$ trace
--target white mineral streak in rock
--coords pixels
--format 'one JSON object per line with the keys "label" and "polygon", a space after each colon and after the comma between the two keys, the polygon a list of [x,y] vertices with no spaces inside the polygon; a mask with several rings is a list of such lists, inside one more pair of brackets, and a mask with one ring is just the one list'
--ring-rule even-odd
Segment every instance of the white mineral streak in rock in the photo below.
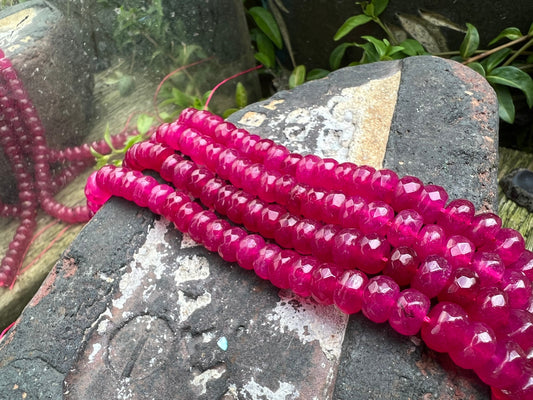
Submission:
{"label": "white mineral streak in rock", "polygon": [[191,238],[189,234],[185,233],[184,232],[180,245],[180,249],[184,249],[189,248],[201,246],[201,244],[195,241]]}
{"label": "white mineral streak in rock", "polygon": [[101,349],[102,348],[101,344],[98,343],[94,343],[93,345],[93,349],[91,353],[88,357],[88,362],[89,364],[94,362],[95,357]]}
{"label": "white mineral streak in rock", "polygon": [[275,392],[270,389],[256,382],[252,376],[251,380],[246,383],[240,391],[243,396],[247,399],[258,400],[293,400],[299,398],[300,394],[296,387],[290,383],[279,381],[279,388]]}
{"label": "white mineral streak in rock", "polygon": [[334,362],[339,359],[345,330],[345,326],[348,320],[348,316],[333,307],[321,306],[307,299],[301,298],[288,291],[280,293],[281,300],[276,305],[272,312],[266,316],[267,320],[273,325],[273,329],[279,330],[282,333],[289,331],[295,332],[299,340],[303,343],[318,341],[323,352],[329,362]]}
{"label": "white mineral streak in rock", "polygon": [[185,282],[197,280],[203,280],[209,277],[210,273],[208,260],[204,256],[190,255],[184,255],[177,257],[176,261],[179,267],[174,274],[174,279],[177,286]]}
{"label": "white mineral streak in rock", "polygon": [[185,295],[184,291],[178,290],[178,300],[177,302],[180,307],[179,312],[179,321],[184,322],[197,310],[205,307],[211,303],[211,293],[206,292],[199,296],[195,298],[191,298]]}
{"label": "white mineral streak in rock", "polygon": [[214,368],[209,369],[194,377],[192,381],[191,381],[193,385],[200,388],[200,395],[204,395],[206,392],[206,386],[209,381],[218,379],[226,372],[226,368],[224,365],[220,365]]}

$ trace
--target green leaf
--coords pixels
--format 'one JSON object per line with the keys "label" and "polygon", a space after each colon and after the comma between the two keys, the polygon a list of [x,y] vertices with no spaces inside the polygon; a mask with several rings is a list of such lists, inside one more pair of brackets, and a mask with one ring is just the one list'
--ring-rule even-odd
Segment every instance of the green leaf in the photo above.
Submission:
{"label": "green leaf", "polygon": [[282,39],[280,31],[278,26],[272,14],[267,10],[261,7],[251,7],[248,11],[261,31],[280,49],[282,48]]}
{"label": "green leaf", "polygon": [[348,18],[338,30],[334,36],[334,40],[336,41],[340,39],[345,36],[355,28],[368,22],[372,20],[370,16],[363,14],[359,14]]}
{"label": "green leaf", "polygon": [[492,54],[484,60],[483,60],[482,64],[483,64],[488,74],[496,67],[504,61],[512,52],[512,50],[508,48],[504,48],[495,53]]}
{"label": "green leaf", "polygon": [[461,56],[465,59],[469,58],[478,48],[479,44],[479,34],[476,27],[471,24],[466,23],[467,27],[467,32],[463,41],[460,47],[460,52]]}
{"label": "green leaf", "polygon": [[274,67],[275,63],[274,60],[270,59],[266,54],[259,52],[254,54],[255,59],[261,64],[265,66],[266,68],[270,68]]}
{"label": "green leaf", "polygon": [[295,88],[295,87],[300,85],[305,82],[306,69],[304,65],[298,65],[292,72],[289,78],[289,88]]}
{"label": "green leaf", "polygon": [[372,0],[372,4],[374,5],[374,14],[375,16],[379,16],[386,8],[388,4],[389,0]]}
{"label": "green leaf", "polygon": [[314,68],[316,69],[313,69],[307,73],[306,80],[309,81],[323,78],[327,76],[330,72],[329,70],[318,68]]}
{"label": "green leaf", "polygon": [[111,151],[114,151],[115,149],[112,143],[109,126],[109,124],[107,124],[106,127],[104,134],[104,140],[109,147]]}
{"label": "green leaf", "polygon": [[244,107],[248,104],[248,98],[246,89],[244,85],[240,82],[238,82],[236,86],[235,97],[237,109],[238,108],[240,109]]}
{"label": "green leaf", "polygon": [[504,38],[506,38],[510,40],[514,40],[519,38],[523,36],[521,32],[518,28],[514,27],[510,27],[506,28],[488,44],[490,45],[488,46],[492,45],[500,40]]}
{"label": "green leaf", "polygon": [[533,33],[533,23],[532,23],[528,31],[528,35],[532,35]]}
{"label": "green leaf", "polygon": [[155,118],[145,114],[140,114],[137,120],[137,128],[138,132],[142,135],[145,135],[149,130],[153,123],[154,119]]}
{"label": "green leaf", "polygon": [[356,44],[352,43],[342,43],[333,50],[330,56],[329,61],[330,66],[332,70],[335,70],[339,68],[345,53],[348,48],[356,46]]}
{"label": "green leaf", "polygon": [[406,39],[400,43],[400,46],[403,47],[403,51],[406,55],[411,56],[422,55],[427,53],[421,43],[414,39]]}
{"label": "green leaf", "polygon": [[368,16],[371,17],[375,17],[375,8],[373,3],[371,2],[363,6],[363,13]]}
{"label": "green leaf", "polygon": [[527,103],[530,108],[533,106],[533,79],[525,72],[513,66],[502,66],[494,69],[486,78],[490,83],[503,85],[516,88],[522,91],[526,96]]}
{"label": "green leaf", "polygon": [[358,45],[358,47],[365,49],[364,50],[362,58],[360,64],[364,64],[369,63],[380,61],[380,57],[375,47],[372,43],[366,43],[362,45]]}
{"label": "green leaf", "polygon": [[484,66],[480,63],[476,62],[472,62],[466,65],[484,77],[486,76],[485,70]]}
{"label": "green leaf", "polygon": [[258,52],[263,54],[267,57],[262,59],[268,60],[268,63],[262,63],[265,67],[270,68],[274,67],[275,63],[275,50],[273,42],[263,33],[258,31],[256,38]]}
{"label": "green leaf", "polygon": [[380,60],[381,58],[387,54],[388,47],[387,43],[372,36],[362,36],[362,38],[373,44],[378,54]]}
{"label": "green leaf", "polygon": [[139,135],[132,136],[127,139],[124,145],[124,151],[129,149],[130,148],[135,144],[140,142],[144,140],[144,138],[142,134],[137,134]]}
{"label": "green leaf", "polygon": [[498,101],[499,113],[500,118],[506,122],[512,124],[515,118],[515,108],[509,88],[504,86],[498,85],[493,85],[497,96]]}
{"label": "green leaf", "polygon": [[104,156],[98,152],[91,146],[90,148],[90,152],[92,156],[96,159],[98,159]]}
{"label": "green leaf", "polygon": [[239,110],[238,108],[228,108],[223,112],[222,117],[225,119],[231,115],[232,114]]}

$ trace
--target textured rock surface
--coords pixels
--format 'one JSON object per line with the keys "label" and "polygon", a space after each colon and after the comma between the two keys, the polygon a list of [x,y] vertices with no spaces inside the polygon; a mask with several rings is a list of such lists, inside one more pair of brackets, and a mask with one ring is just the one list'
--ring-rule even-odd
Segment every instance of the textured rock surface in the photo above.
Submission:
{"label": "textured rock surface", "polygon": [[[285,399],[374,399],[438,397],[488,399],[487,388],[465,372],[452,369],[448,360],[429,351],[415,338],[400,337],[386,326],[372,324],[357,315],[349,319],[331,307],[323,307],[274,288],[254,275],[209,253],[176,231],[164,219],[153,222],[150,214],[122,201],[111,200],[92,220],[65,254],[19,322],[0,345],[0,396],[24,393],[33,398],[45,393],[57,399],[63,390],[66,399],[112,398]],[[424,145],[401,132],[426,132],[450,151],[447,157],[471,147],[471,163],[490,175],[495,167],[488,153],[480,155],[475,138],[480,135],[496,140],[496,105],[494,95],[473,81],[460,79],[453,63],[425,57],[405,61],[375,64],[337,71],[325,80],[313,82],[248,107],[231,118],[249,130],[280,141],[296,151],[379,166],[398,165],[401,173],[424,174],[424,179],[459,189],[452,193],[468,197],[480,190],[480,181],[461,175],[450,177],[440,168],[426,167],[424,172],[411,154],[419,152],[433,159],[446,156],[437,147],[418,148]],[[452,119],[445,109],[449,102],[429,102],[439,106],[440,112],[426,107],[427,121],[422,114],[410,125],[402,120],[403,102],[412,105],[423,98],[425,90],[431,90],[432,97],[448,98],[460,112]],[[442,122],[455,127],[454,133],[467,130],[473,139],[459,142],[434,129],[441,111],[447,119]],[[438,85],[422,87],[413,84],[410,72],[430,70]],[[410,156],[395,155],[395,147],[403,144],[402,137],[409,141]],[[479,198],[479,204],[494,204],[494,187]],[[488,96],[482,101],[472,103],[475,96]],[[468,118],[474,125],[459,124]],[[455,90],[469,93],[458,97]],[[464,86],[456,87],[459,78]]]}

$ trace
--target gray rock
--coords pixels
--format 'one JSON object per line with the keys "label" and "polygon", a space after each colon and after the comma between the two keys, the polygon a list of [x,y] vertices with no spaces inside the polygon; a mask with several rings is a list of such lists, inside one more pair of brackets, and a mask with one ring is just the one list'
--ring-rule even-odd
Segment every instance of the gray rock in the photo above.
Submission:
{"label": "gray rock", "polygon": [[[204,250],[163,220],[159,220],[125,202],[113,199],[95,216],[64,255],[18,323],[0,345],[1,396],[16,389],[35,397],[46,389],[59,398],[62,381],[65,399],[113,398],[284,399],[336,399],[421,398],[425,395],[485,399],[489,389],[463,370],[450,370],[449,360],[427,350],[416,338],[400,337],[387,326],[372,324],[358,315],[348,318],[332,307],[324,307],[279,290],[252,274]],[[444,81],[431,94],[434,98],[451,99],[463,113],[443,116],[442,124],[453,124],[458,132],[491,137],[494,142],[496,133],[493,116],[497,110],[495,98],[480,78],[461,87],[474,95],[455,98],[457,79],[465,68],[444,60],[423,57],[404,61],[374,64],[340,70],[323,79],[252,105],[232,116],[232,120],[250,131],[275,139],[296,151],[358,162],[365,160],[374,165],[400,165],[403,173],[417,174],[420,167],[415,161],[399,164],[400,154],[394,155],[392,141],[401,145],[400,131],[420,131],[465,152],[464,144],[435,130],[435,116],[441,114],[428,104],[415,123],[402,122],[403,103],[415,104],[428,88],[415,85],[410,71],[427,69]],[[480,181],[459,175],[453,183],[458,195],[469,197],[480,190]],[[476,148],[470,161],[489,173],[495,169],[487,149],[482,157]],[[445,183],[443,169],[427,168],[424,179]],[[470,107],[479,90],[488,97],[476,108]],[[479,198],[481,204],[493,204],[494,198],[489,190]],[[31,372],[45,367],[54,372],[42,378]],[[409,137],[411,154],[424,144]],[[438,159],[443,154],[429,147],[427,153]],[[472,126],[457,124],[464,119],[476,121]]]}

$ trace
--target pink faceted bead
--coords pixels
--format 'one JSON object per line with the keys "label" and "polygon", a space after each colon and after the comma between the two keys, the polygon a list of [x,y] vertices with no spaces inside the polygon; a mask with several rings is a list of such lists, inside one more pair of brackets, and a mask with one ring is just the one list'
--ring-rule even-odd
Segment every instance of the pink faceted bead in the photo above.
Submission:
{"label": "pink faceted bead", "polygon": [[496,331],[497,336],[503,340],[504,339],[511,340],[518,344],[525,352],[531,356],[531,352],[533,351],[533,315],[526,310],[518,309],[512,309],[509,314],[509,318],[507,323],[498,327]]}
{"label": "pink faceted bead", "polygon": [[229,223],[224,220],[218,219],[209,223],[206,227],[205,236],[202,242],[205,248],[210,251],[217,252],[218,248],[222,242],[222,237],[223,233],[231,227]]}
{"label": "pink faceted bead", "polygon": [[218,253],[224,260],[229,262],[233,262],[237,261],[237,250],[239,249],[240,241],[248,234],[241,228],[237,227],[233,227],[225,231],[222,235],[222,241],[218,249]]}
{"label": "pink faceted bead", "polygon": [[503,272],[501,280],[499,283],[499,288],[503,290],[507,294],[509,302],[511,308],[516,309],[526,307],[532,294],[532,285],[530,281],[523,272],[515,270],[508,269]]}
{"label": "pink faceted bead", "polygon": [[275,183],[281,176],[280,172],[272,171],[265,171],[260,179],[260,183],[258,191],[258,196],[262,199],[267,202],[275,202],[277,199],[276,187]]}
{"label": "pink faceted bead", "polygon": [[369,233],[376,233],[383,236],[387,233],[395,215],[391,206],[382,201],[374,201],[365,205],[365,206],[361,212],[361,216],[359,224],[362,232],[366,234]]}
{"label": "pink faceted bead", "polygon": [[195,214],[204,210],[199,204],[195,203],[189,201],[180,207],[175,215],[173,220],[171,217],[171,221],[174,222],[177,229],[183,232],[187,232],[190,225],[190,221]]}
{"label": "pink faceted bead", "polygon": [[323,209],[321,213],[322,220],[326,223],[337,224],[339,223],[339,216],[344,204],[346,201],[346,196],[342,193],[329,193],[325,198],[323,204]]}
{"label": "pink faceted bead", "polygon": [[407,209],[399,212],[394,219],[387,234],[387,238],[392,246],[396,247],[401,246],[410,246],[417,240],[417,236],[423,224],[423,218],[419,213],[411,209]]}
{"label": "pink faceted bead", "polygon": [[205,159],[205,164],[208,169],[212,171],[215,171],[217,167],[220,153],[226,149],[222,144],[214,142],[216,143],[211,143],[206,146],[205,151],[205,156],[202,157]]}
{"label": "pink faceted bead", "polygon": [[437,296],[445,287],[449,280],[452,274],[452,267],[445,258],[435,255],[427,257],[420,265],[413,278],[412,281],[411,287],[419,290],[430,298]]}
{"label": "pink faceted bead", "polygon": [[289,288],[296,294],[303,297],[307,297],[311,295],[312,276],[314,272],[318,268],[320,264],[316,258],[308,256],[302,256],[294,259],[291,266],[288,279],[289,281]]}
{"label": "pink faceted bead", "polygon": [[260,139],[255,145],[252,151],[250,152],[249,157],[254,162],[262,164],[263,163],[267,153],[270,148],[276,144],[270,139]]}
{"label": "pink faceted bead", "polygon": [[265,279],[269,279],[269,270],[271,265],[278,254],[281,250],[277,245],[269,243],[265,243],[267,244],[260,250],[257,259],[253,263],[253,267],[255,272],[260,278]]}
{"label": "pink faceted bead", "polygon": [[353,269],[357,266],[355,262],[357,255],[357,249],[359,245],[358,241],[361,236],[361,232],[354,228],[347,228],[340,231],[335,235],[332,251],[333,259],[334,263],[343,268]]}
{"label": "pink faceted bead", "polygon": [[415,251],[411,248],[402,246],[395,249],[391,252],[390,258],[387,262],[383,271],[383,274],[389,276],[401,286],[409,285],[419,266],[419,260]]}
{"label": "pink faceted bead", "polygon": [[350,162],[345,162],[338,165],[334,171],[335,175],[335,188],[348,196],[356,194],[353,185],[353,175],[358,165]]}
{"label": "pink faceted bead", "polygon": [[246,130],[240,129],[235,129],[231,131],[231,133],[230,138],[228,142],[228,147],[234,148],[237,149],[241,147],[244,140],[250,135]]}
{"label": "pink faceted bead", "polygon": [[217,212],[221,214],[226,215],[228,209],[231,205],[232,196],[239,190],[232,185],[227,185],[219,189],[216,199],[214,203],[214,207]]}
{"label": "pink faceted bead", "polygon": [[499,256],[495,253],[479,251],[474,254],[471,263],[471,267],[474,272],[476,272],[479,277],[482,286],[492,286],[501,281],[505,270],[505,267]]}
{"label": "pink faceted bead", "polygon": [[243,223],[246,229],[252,232],[259,232],[262,216],[263,211],[266,205],[266,203],[259,199],[254,199],[246,205],[245,212],[242,217]]}
{"label": "pink faceted bead", "polygon": [[229,180],[231,174],[233,163],[239,158],[239,154],[237,150],[229,148],[227,148],[221,152],[218,157],[218,164],[216,168],[216,173],[223,179]]}
{"label": "pink faceted bead", "polygon": [[450,283],[445,286],[444,290],[441,291],[438,296],[439,301],[447,301],[456,303],[463,307],[467,307],[474,303],[481,287],[479,276],[475,272],[468,268],[458,268],[453,272]]}
{"label": "pink faceted bead", "polygon": [[226,211],[226,214],[230,220],[237,224],[241,224],[243,222],[243,218],[246,212],[247,206],[254,198],[253,196],[241,190],[231,194],[229,206]]}
{"label": "pink faceted bead", "polygon": [[267,170],[279,171],[284,161],[289,154],[289,150],[284,146],[276,144],[272,146],[267,150],[264,161],[264,165]]}
{"label": "pink faceted bead", "polygon": [[206,155],[205,148],[214,141],[210,138],[205,136],[198,136],[193,140],[191,149],[190,150],[190,157],[199,165],[205,165],[206,161],[205,157]]}
{"label": "pink faceted bead", "polygon": [[399,178],[395,172],[391,170],[386,169],[382,169],[374,172],[371,179],[370,185],[375,197],[376,198],[388,204],[390,204],[392,201],[396,187],[399,181]]}
{"label": "pink faceted bead", "polygon": [[335,189],[336,185],[335,184],[336,177],[335,176],[335,170],[338,165],[337,161],[331,158],[324,158],[319,165],[318,173],[318,177],[320,177],[317,187],[323,189],[330,191]]}
{"label": "pink faceted bead", "polygon": [[320,260],[324,262],[332,261],[333,257],[332,253],[335,243],[335,237],[341,228],[336,225],[328,224],[329,225],[324,225],[319,229],[317,231],[314,239],[311,243],[311,253]]}
{"label": "pink faceted bead", "polygon": [[507,294],[501,290],[495,287],[485,287],[480,289],[475,303],[469,305],[467,308],[472,319],[487,323],[496,329],[500,326],[507,324],[509,318],[510,308]]}
{"label": "pink faceted bead", "polygon": [[189,178],[186,183],[186,189],[194,198],[199,198],[203,189],[208,182],[215,176],[211,171],[204,167],[200,167],[193,171],[189,176]]}
{"label": "pink faceted bead", "polygon": [[198,213],[192,217],[188,231],[192,239],[197,242],[203,244],[206,236],[206,230],[208,225],[212,222],[218,218],[213,212],[208,210],[205,210]]}
{"label": "pink faceted bead", "polygon": [[298,182],[309,185],[313,185],[317,179],[320,179],[318,173],[320,166],[323,162],[321,158],[315,155],[306,155],[300,160],[296,166],[295,177]]}
{"label": "pink faceted bead", "polygon": [[306,198],[307,194],[310,189],[307,185],[301,184],[296,184],[291,190],[289,194],[289,198],[286,205],[288,211],[294,214],[298,215],[302,215],[302,205]]}
{"label": "pink faceted bead", "polygon": [[320,304],[327,305],[333,304],[333,296],[336,288],[337,278],[341,275],[343,270],[334,264],[328,263],[323,263],[313,271],[311,283],[311,294],[314,300]]}
{"label": "pink faceted bead", "polygon": [[148,199],[148,208],[156,214],[161,215],[163,211],[162,210],[167,198],[169,195],[175,191],[168,185],[156,185],[152,190]]}
{"label": "pink faceted bead", "polygon": [[485,246],[482,246],[481,249],[489,251],[495,251],[499,255],[506,266],[511,264],[518,260],[524,251],[525,249],[525,241],[521,234],[516,230],[509,228],[502,228],[497,233],[493,242]]}
{"label": "pink faceted bead", "polygon": [[261,180],[262,174],[263,176],[264,169],[263,165],[259,164],[253,164],[245,168],[243,172],[242,185],[243,190],[253,195],[258,195],[260,190]]}
{"label": "pink faceted bead", "polygon": [[474,369],[477,375],[488,385],[501,389],[511,387],[520,380],[525,370],[526,364],[526,355],[522,349],[513,341],[498,341],[494,354],[487,362]]}
{"label": "pink faceted bead", "polygon": [[245,169],[252,165],[250,160],[243,157],[238,157],[233,163],[231,167],[230,175],[229,179],[232,184],[237,187],[242,188],[244,175],[245,175]]}
{"label": "pink faceted bead", "polygon": [[192,172],[197,168],[195,164],[192,161],[184,160],[177,164],[174,170],[174,174],[172,177],[172,182],[175,188],[184,189],[189,178]]}
{"label": "pink faceted bead", "polygon": [[296,223],[292,231],[293,233],[292,245],[297,252],[301,254],[311,254],[312,244],[315,238],[316,233],[323,225],[313,220],[303,219]]}
{"label": "pink faceted bead", "polygon": [[450,352],[450,355],[455,364],[463,368],[468,369],[477,368],[488,362],[494,354],[496,347],[496,337],[494,331],[486,324],[474,321],[466,326],[466,328],[462,335],[462,346]]}
{"label": "pink faceted bead", "polygon": [[417,334],[420,329],[429,310],[431,304],[428,297],[416,289],[406,289],[400,293],[393,308],[389,317],[389,323],[394,330],[403,335],[407,335],[409,336]]}
{"label": "pink faceted bead", "polygon": [[185,204],[190,202],[190,199],[182,192],[177,192],[175,191],[168,196],[162,208],[161,209],[164,216],[170,220],[174,222],[179,209]]}
{"label": "pink faceted bead", "polygon": [[442,210],[437,222],[444,228],[447,233],[452,234],[459,234],[468,229],[475,213],[475,206],[470,201],[463,199],[459,199],[451,201],[444,210]]}
{"label": "pink faceted bead", "polygon": [[428,347],[439,352],[450,352],[461,347],[463,335],[469,324],[468,316],[464,309],[455,303],[445,302],[440,302],[433,307],[430,311],[422,326],[421,333],[422,338]]}
{"label": "pink faceted bead", "polygon": [[356,252],[356,261],[355,266],[367,274],[375,274],[381,272],[384,268],[390,256],[391,247],[388,241],[383,237],[374,233],[369,233],[371,234],[361,236],[357,241]]}
{"label": "pink faceted bead", "polygon": [[419,202],[423,187],[423,184],[421,180],[415,177],[411,176],[403,176],[399,181],[396,186],[393,199],[391,204],[396,211],[400,211],[404,209],[415,209]]}
{"label": "pink faceted bead", "polygon": [[291,176],[295,176],[296,172],[297,165],[299,162],[303,157],[302,155],[295,153],[289,153],[285,158],[280,165],[279,170],[282,174],[286,174]]}
{"label": "pink faceted bead", "polygon": [[226,146],[228,143],[231,136],[231,132],[235,129],[236,129],[234,125],[230,123],[224,122],[226,123],[222,123],[218,124],[212,133],[212,135],[217,141]]}
{"label": "pink faceted bead", "polygon": [[530,366],[527,367],[525,372],[518,380],[514,385],[507,389],[499,389],[491,386],[491,400],[529,400],[533,399],[533,370]]}
{"label": "pink faceted bead", "polygon": [[533,252],[529,251],[530,250],[525,250],[516,261],[508,266],[509,269],[516,270],[523,272],[530,281],[533,281]]}
{"label": "pink faceted bead", "polygon": [[213,178],[207,182],[202,189],[200,196],[200,200],[206,207],[213,208],[218,196],[219,191],[222,187],[226,186],[226,182],[219,178]]}
{"label": "pink faceted bead", "polygon": [[363,292],[363,298],[362,311],[365,316],[373,322],[380,323],[386,322],[393,310],[399,295],[400,290],[398,284],[389,277],[381,275],[370,279]]}
{"label": "pink faceted bead", "polygon": [[419,259],[423,260],[430,255],[439,255],[443,256],[445,254],[446,246],[446,235],[444,229],[437,225],[430,225],[425,226],[419,231],[417,241],[412,245],[418,255]]}
{"label": "pink faceted bead", "polygon": [[457,268],[467,266],[470,264],[475,251],[475,247],[472,242],[465,237],[460,235],[454,235],[449,237],[446,243],[446,250],[444,256],[451,265],[452,267]]}
{"label": "pink faceted bead", "polygon": [[486,243],[494,240],[496,235],[502,226],[502,221],[500,217],[492,213],[483,213],[476,215],[472,218],[470,226],[464,233],[474,244],[475,246],[479,247]]}
{"label": "pink faceted bead", "polygon": [[290,195],[292,190],[296,184],[296,181],[294,177],[287,175],[283,175],[276,180],[274,184],[274,188],[276,200],[279,204],[286,205],[289,203]]}
{"label": "pink faceted bead", "polygon": [[294,216],[290,213],[285,213],[287,214],[282,215],[278,221],[274,234],[274,239],[279,246],[286,248],[294,248],[293,242],[294,234],[294,227],[300,220],[300,218]]}
{"label": "pink faceted bead", "polygon": [[162,164],[160,172],[159,171],[161,178],[162,178],[166,181],[171,182],[173,178],[174,174],[174,171],[176,167],[179,162],[183,161],[183,158],[177,154],[174,154],[166,159]]}
{"label": "pink faceted bead", "polygon": [[373,167],[362,165],[364,166],[359,166],[354,170],[352,180],[353,178],[353,189],[355,193],[367,199],[375,199],[375,197],[371,185],[372,177],[376,171]]}
{"label": "pink faceted bead", "polygon": [[274,238],[274,234],[277,228],[278,223],[282,216],[286,215],[286,210],[282,207],[276,204],[266,204],[261,213],[261,218],[260,222],[258,226],[259,230],[258,231],[263,237],[268,238]]}
{"label": "pink faceted bead", "polygon": [[368,283],[368,277],[360,271],[356,270],[346,270],[338,277],[336,286],[333,297],[334,304],[338,309],[347,314],[353,314],[358,312],[361,310],[363,302],[363,292]]}
{"label": "pink faceted bead", "polygon": [[239,146],[235,148],[240,152],[240,153],[249,158],[252,153],[253,153],[254,149],[257,144],[261,139],[261,137],[257,135],[251,134],[250,135],[243,137],[239,144]]}
{"label": "pink faceted bead", "polygon": [[422,191],[419,206],[418,204],[417,211],[422,215],[425,224],[431,224],[435,222],[440,214],[440,212],[445,206],[448,199],[448,194],[441,186],[435,185],[425,185]]}
{"label": "pink faceted bead", "polygon": [[299,254],[292,250],[281,250],[275,257],[272,262],[269,266],[268,273],[268,278],[274,286],[283,289],[289,288],[289,275],[291,271],[292,265],[296,258],[300,257]]}
{"label": "pink faceted bead", "polygon": [[356,195],[347,198],[339,213],[340,225],[347,228],[353,228],[360,227],[360,220],[363,214],[363,210],[367,202],[360,196]]}
{"label": "pink faceted bead", "polygon": [[327,192],[323,190],[310,188],[302,199],[301,208],[301,214],[307,218],[313,219],[319,221],[323,220],[323,212],[325,208],[325,201]]}

